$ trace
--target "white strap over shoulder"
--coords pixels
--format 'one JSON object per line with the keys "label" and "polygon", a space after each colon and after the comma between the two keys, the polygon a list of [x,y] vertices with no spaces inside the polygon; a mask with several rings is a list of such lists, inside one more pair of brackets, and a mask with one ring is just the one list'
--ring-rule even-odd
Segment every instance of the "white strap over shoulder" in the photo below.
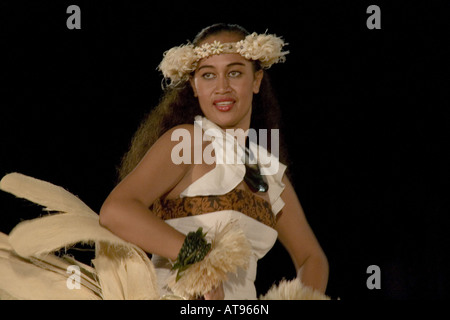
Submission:
{"label": "white strap over shoulder", "polygon": [[217,159],[222,159],[222,161],[216,161],[216,165],[214,169],[208,172],[185,189],[180,195],[182,197],[205,196],[210,195],[222,195],[227,193],[234,189],[243,179],[245,175],[245,166],[230,158],[235,156],[235,152],[223,152],[224,148],[235,147],[235,140],[215,124],[203,117],[197,115],[194,125],[201,128],[205,139],[210,139]]}
{"label": "white strap over shoulder", "polygon": [[[200,127],[204,133],[204,139],[210,140],[216,156],[216,164],[215,168],[207,173],[187,187],[179,196],[184,197],[205,196],[212,195],[222,195],[231,191],[235,188],[243,181],[246,171],[244,163],[241,158],[244,153],[242,148],[234,137],[223,130],[205,117],[197,116],[195,119],[195,126]],[[280,162],[277,157],[271,154],[264,148],[250,141],[250,150],[256,155],[262,172],[265,176],[269,185],[268,195],[272,206],[272,210],[275,215],[282,209],[284,203],[280,196],[285,186],[282,181],[286,166]]]}

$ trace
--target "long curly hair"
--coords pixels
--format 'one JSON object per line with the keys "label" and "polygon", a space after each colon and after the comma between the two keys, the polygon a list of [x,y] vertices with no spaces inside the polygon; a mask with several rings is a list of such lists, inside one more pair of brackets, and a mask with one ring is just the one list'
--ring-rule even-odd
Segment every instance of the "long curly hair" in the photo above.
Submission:
{"label": "long curly hair", "polygon": [[[194,96],[192,88],[189,81],[184,83],[166,87],[160,100],[158,105],[149,112],[144,118],[132,139],[129,149],[122,158],[120,166],[118,168],[118,176],[119,182],[123,179],[134,169],[157,139],[170,129],[178,125],[185,124],[193,124],[195,116],[199,115],[203,115],[198,99]],[[251,120],[250,127],[258,131],[260,129],[267,129],[268,134],[267,143],[270,152],[270,129],[279,129],[281,119],[280,108],[272,88],[268,74],[264,70],[264,74],[260,88],[260,92],[253,97]],[[243,39],[250,33],[239,25],[219,23],[205,28],[197,34],[192,43],[197,45],[210,36],[226,32],[237,34]],[[283,141],[281,129],[280,131],[279,156],[281,162],[288,164],[288,155]],[[262,69],[258,61],[253,61],[255,71]]]}

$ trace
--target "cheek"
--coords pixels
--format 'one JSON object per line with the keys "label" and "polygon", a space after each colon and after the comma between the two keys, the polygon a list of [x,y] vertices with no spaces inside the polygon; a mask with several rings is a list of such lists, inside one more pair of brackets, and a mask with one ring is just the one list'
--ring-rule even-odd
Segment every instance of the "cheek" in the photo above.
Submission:
{"label": "cheek", "polygon": [[197,95],[198,98],[200,103],[204,103],[210,100],[210,95],[205,88],[198,88]]}
{"label": "cheek", "polygon": [[253,97],[253,85],[251,82],[247,81],[245,82],[235,86],[235,91],[238,95],[240,99],[244,101],[248,101],[252,99]]}
{"label": "cheek", "polygon": [[197,82],[196,87],[196,96],[202,109],[206,108],[210,105],[211,97],[211,92],[210,88],[209,88],[203,84],[198,84]]}
{"label": "cheek", "polygon": [[194,81],[195,89],[195,91],[199,99],[206,97],[211,94],[211,85],[209,85],[204,81]]}

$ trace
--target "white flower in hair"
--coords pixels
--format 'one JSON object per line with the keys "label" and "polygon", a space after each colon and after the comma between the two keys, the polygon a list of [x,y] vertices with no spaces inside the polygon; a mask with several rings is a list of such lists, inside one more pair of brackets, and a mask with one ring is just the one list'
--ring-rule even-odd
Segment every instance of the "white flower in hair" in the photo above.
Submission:
{"label": "white flower in hair", "polygon": [[165,78],[170,78],[173,84],[174,83],[181,81],[187,80],[188,75],[196,69],[198,58],[194,51],[194,47],[191,43],[186,45],[184,45],[172,48],[164,53],[164,57],[160,64],[158,68],[163,74]]}
{"label": "white flower in hair", "polygon": [[211,45],[211,50],[212,54],[218,55],[219,54],[223,52],[223,43],[222,45],[219,41],[215,40]]}
{"label": "white flower in hair", "polygon": [[243,56],[245,58],[251,60],[252,58],[250,47],[250,43],[248,42],[244,39],[236,43],[236,52]]}
{"label": "white flower in hair", "polygon": [[285,56],[288,52],[287,51],[283,52],[282,49],[285,44],[282,39],[273,35],[261,34],[261,35],[253,33],[242,40],[236,43],[236,51],[240,54],[247,59],[255,60],[259,60],[263,68],[269,68],[272,64],[285,61]]}
{"label": "white flower in hair", "polygon": [[211,49],[211,45],[208,43],[206,43],[199,47],[195,47],[194,50],[198,57],[201,58],[205,58],[211,55],[212,53]]}

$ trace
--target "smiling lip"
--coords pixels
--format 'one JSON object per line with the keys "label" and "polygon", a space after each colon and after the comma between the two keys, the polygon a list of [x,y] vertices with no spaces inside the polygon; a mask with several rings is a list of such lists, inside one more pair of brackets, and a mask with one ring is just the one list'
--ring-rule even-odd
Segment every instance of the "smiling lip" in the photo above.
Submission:
{"label": "smiling lip", "polygon": [[233,99],[216,99],[218,100],[214,100],[213,104],[218,110],[222,112],[226,112],[232,109],[235,103],[235,100]]}

